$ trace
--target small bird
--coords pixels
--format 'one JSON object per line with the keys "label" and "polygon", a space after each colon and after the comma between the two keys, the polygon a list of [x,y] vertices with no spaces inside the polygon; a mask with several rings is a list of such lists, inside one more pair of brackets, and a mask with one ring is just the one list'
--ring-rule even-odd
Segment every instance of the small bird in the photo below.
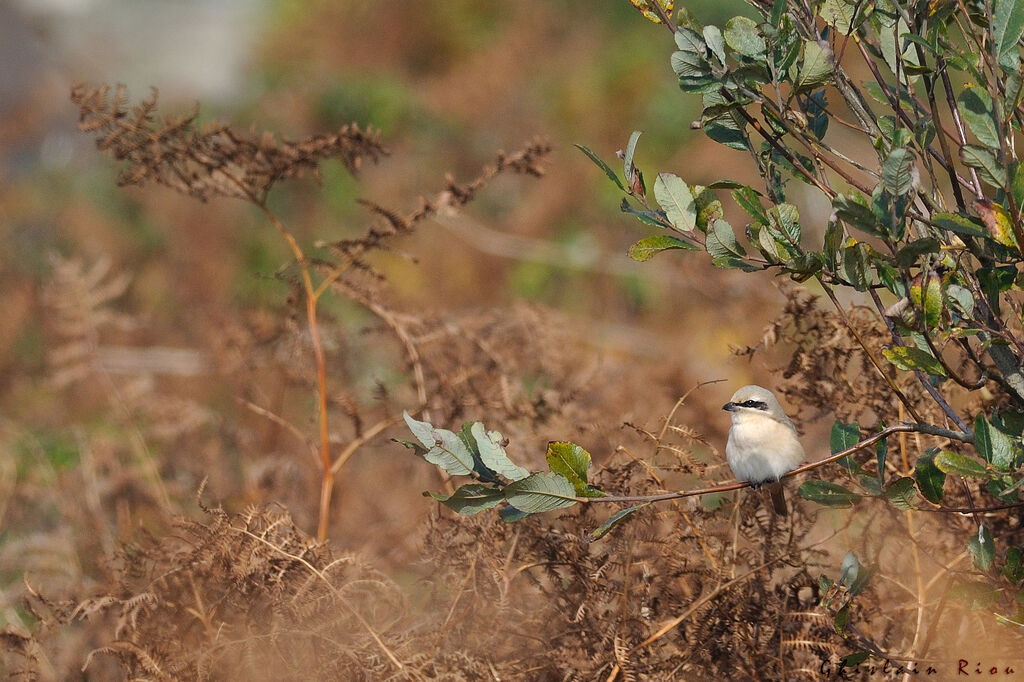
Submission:
{"label": "small bird", "polygon": [[732,422],[726,447],[727,461],[737,480],[748,482],[756,488],[768,481],[774,510],[780,515],[787,515],[787,508],[780,478],[786,473],[796,468],[804,461],[804,451],[798,440],[796,429],[771,391],[756,385],[748,385],[739,389],[722,409],[730,412]]}

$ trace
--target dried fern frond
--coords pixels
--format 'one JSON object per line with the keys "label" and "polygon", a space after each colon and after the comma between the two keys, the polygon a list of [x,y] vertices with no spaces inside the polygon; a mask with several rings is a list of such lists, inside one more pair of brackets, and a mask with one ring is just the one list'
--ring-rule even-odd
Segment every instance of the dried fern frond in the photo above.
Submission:
{"label": "dried fern frond", "polygon": [[366,159],[373,161],[386,154],[378,133],[370,128],[363,130],[356,124],[346,124],[334,133],[315,135],[295,142],[276,139],[272,133],[241,132],[225,124],[214,123],[200,128],[196,126],[198,111],[157,122],[156,114],[158,93],[154,87],[151,97],[128,109],[125,85],[92,87],[80,83],[72,89],[71,100],[80,107],[79,130],[96,134],[98,148],[111,154],[116,160],[127,162],[118,179],[120,185],[141,185],[147,182],[155,182],[203,200],[218,196],[243,198],[262,202],[276,181],[308,174],[318,176],[320,162],[329,158],[337,158],[354,174]]}

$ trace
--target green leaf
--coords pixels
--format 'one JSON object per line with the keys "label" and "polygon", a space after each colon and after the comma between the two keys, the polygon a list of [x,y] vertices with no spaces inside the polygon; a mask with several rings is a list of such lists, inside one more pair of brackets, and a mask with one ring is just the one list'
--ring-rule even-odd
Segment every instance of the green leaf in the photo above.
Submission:
{"label": "green leaf", "polygon": [[916,265],[921,256],[928,254],[935,254],[941,252],[941,243],[936,239],[929,237],[913,241],[908,244],[899,250],[896,255],[896,261],[899,266],[906,268]]}
{"label": "green leaf", "polygon": [[590,540],[595,541],[600,539],[613,529],[619,525],[641,509],[652,504],[649,502],[628,507],[617,512],[605,521],[593,531],[590,534]]}
{"label": "green leaf", "polygon": [[1024,0],[995,0],[992,19],[992,33],[1001,65],[1005,60],[1005,56],[1018,54],[1017,44],[1024,30]]}
{"label": "green leaf", "polygon": [[1014,265],[985,268],[980,268],[976,271],[976,275],[983,291],[997,316],[1000,314],[1000,293],[1009,290],[1016,278],[1017,271]]}
{"label": "green leaf", "polygon": [[531,515],[531,514],[515,508],[509,505],[507,505],[499,510],[499,516],[507,523],[515,523]]}
{"label": "green leaf", "polygon": [[858,229],[870,235],[883,237],[887,235],[880,228],[877,219],[871,209],[853,198],[839,193],[833,200],[833,208],[837,217],[851,227]]}
{"label": "green leaf", "polygon": [[477,444],[481,459],[488,468],[510,480],[515,481],[527,477],[530,472],[526,469],[513,463],[508,457],[502,444],[504,440],[502,434],[497,431],[486,431],[484,425],[480,422],[475,422],[471,427],[471,433]]}
{"label": "green leaf", "polygon": [[977,534],[973,535],[968,541],[968,548],[973,557],[975,566],[982,571],[988,571],[995,557],[995,549],[992,534],[983,524],[979,526]]}
{"label": "green leaf", "polygon": [[888,502],[897,508],[903,510],[912,510],[917,508],[917,491],[915,487],[913,478],[905,477],[901,477],[896,480],[887,486],[885,490],[885,496]]}
{"label": "green leaf", "polygon": [[1006,170],[999,162],[991,151],[984,147],[969,144],[960,147],[960,157],[964,164],[977,169],[982,178],[989,184],[996,187],[1003,187],[1006,183]]}
{"label": "green leaf", "polygon": [[741,55],[752,58],[756,58],[765,54],[767,47],[764,38],[760,35],[756,21],[743,16],[735,16],[725,24],[724,37],[728,46]]}
{"label": "green leaf", "polygon": [[588,148],[579,144],[574,145],[583,152],[594,163],[605,172],[608,177],[616,184],[620,190],[625,191],[625,188],[621,181],[616,174],[601,158]]}
{"label": "green leaf", "polygon": [[703,37],[708,47],[718,60],[723,67],[726,63],[725,42],[722,33],[718,27],[713,25],[708,25],[703,28]]}
{"label": "green leaf", "polygon": [[837,633],[841,635],[844,634],[846,628],[849,620],[850,614],[851,603],[847,601],[836,613],[833,623],[834,628]]}
{"label": "green leaf", "polygon": [[799,213],[796,206],[787,203],[783,203],[772,207],[768,210],[769,226],[779,233],[779,241],[794,247],[799,244],[801,233],[799,222]]}
{"label": "green leaf", "polygon": [[940,503],[944,493],[943,489],[946,474],[935,465],[936,454],[934,450],[928,450],[918,458],[914,474],[918,487],[925,499],[933,503]]}
{"label": "green leaf", "polygon": [[845,424],[837,419],[833,424],[830,439],[830,445],[831,453],[835,454],[848,449],[854,446],[859,442],[860,436],[860,428],[857,422]]}
{"label": "green leaf", "polygon": [[703,55],[706,49],[706,45],[701,36],[689,28],[681,25],[675,33],[674,38],[677,46],[680,51],[697,53]]}
{"label": "green leaf", "polygon": [[973,219],[953,213],[937,213],[932,215],[932,222],[940,228],[949,230],[959,235],[973,237],[986,237],[988,233],[982,225]]}
{"label": "green leaf", "polygon": [[949,284],[944,291],[948,306],[958,311],[965,316],[970,316],[973,311],[975,303],[973,295],[970,290],[955,284]]}
{"label": "green leaf", "polygon": [[892,196],[900,196],[910,193],[913,189],[915,173],[915,160],[913,154],[909,149],[901,148],[893,149],[882,164],[882,185]]}
{"label": "green leaf", "polygon": [[639,210],[632,207],[627,199],[623,198],[620,206],[620,210],[625,213],[635,216],[641,223],[660,228],[664,230],[667,226],[660,216],[652,211],[644,210]]}
{"label": "green leaf", "polygon": [[841,270],[843,277],[853,285],[857,291],[866,291],[872,282],[870,266],[871,262],[869,253],[865,244],[857,242],[853,242],[844,247],[841,252]]}
{"label": "green leaf", "polygon": [[738,205],[752,218],[759,224],[766,224],[768,221],[767,213],[760,202],[758,193],[750,187],[742,186],[733,190],[731,194]]}
{"label": "green leaf", "polygon": [[862,496],[838,484],[827,481],[817,480],[807,480],[799,487],[798,494],[804,499],[834,508],[846,508],[851,506],[862,497]]}
{"label": "green leaf", "polygon": [[731,114],[725,114],[703,121],[701,127],[704,133],[712,140],[730,148],[745,151],[749,149],[749,141],[743,127],[739,124]]}
{"label": "green leaf", "polygon": [[942,310],[942,300],[941,280],[934,272],[927,275],[927,285],[922,288],[920,276],[916,278],[911,282],[910,297],[915,306],[924,311],[925,322],[928,328],[933,328],[939,324]]}
{"label": "green leaf", "polygon": [[964,89],[959,96],[958,101],[961,114],[968,127],[982,145],[991,149],[999,150],[1000,146],[1000,136],[995,117],[992,101],[988,94],[983,88],[976,86],[971,86]]}
{"label": "green leaf", "polygon": [[856,667],[865,661],[871,655],[869,651],[859,651],[846,655],[841,659],[842,665],[848,669],[856,669]]}
{"label": "green leaf", "polygon": [[894,346],[882,350],[883,356],[892,364],[901,370],[910,371],[921,371],[931,375],[945,377],[946,373],[940,362],[929,353],[914,347],[906,346]]}
{"label": "green leaf", "polygon": [[632,132],[623,157],[624,169],[624,176],[628,184],[633,176],[634,163],[633,162],[637,142],[643,131],[636,131]]}
{"label": "green leaf", "polygon": [[669,235],[659,235],[641,239],[632,245],[629,249],[628,253],[631,259],[641,262],[649,260],[656,254],[669,249],[678,249],[696,251],[700,248],[693,244]]}
{"label": "green leaf", "polygon": [[576,492],[572,483],[563,476],[553,472],[540,472],[515,482],[505,487],[503,491],[506,499],[510,505],[523,512],[530,514],[555,510],[568,507],[576,504]]}
{"label": "green leaf", "polygon": [[853,551],[848,551],[841,562],[840,569],[840,576],[837,582],[841,585],[845,586],[850,590],[857,581],[862,566]]}
{"label": "green leaf", "polygon": [[416,420],[410,416],[407,412],[403,411],[403,416],[412,433],[423,445],[428,451],[423,455],[426,460],[440,467],[452,475],[468,475],[474,470],[474,462],[473,455],[457,435],[450,430],[434,428],[430,423]]}
{"label": "green leaf", "polygon": [[705,247],[713,259],[723,258],[727,259],[731,257],[741,259],[746,256],[746,252],[737,242],[732,226],[727,222],[721,219],[716,219],[709,227]]}
{"label": "green leaf", "polygon": [[1016,453],[1012,439],[996,428],[986,419],[984,415],[979,413],[975,420],[975,448],[980,456],[996,469],[1003,471],[1009,471],[1013,466]]}
{"label": "green leaf", "polygon": [[1024,547],[1011,547],[1007,549],[1006,560],[1002,570],[1003,575],[1012,583],[1017,584],[1024,581]]}
{"label": "green leaf", "polygon": [[795,83],[797,90],[804,90],[821,85],[829,81],[833,72],[834,64],[834,56],[831,49],[825,41],[804,40],[803,57]]}
{"label": "green leaf", "polygon": [[999,597],[1000,592],[998,588],[986,582],[963,582],[953,586],[949,592],[950,597],[963,601],[971,610],[980,611],[987,611],[995,604]]}
{"label": "green leaf", "polygon": [[685,232],[690,232],[695,228],[697,211],[693,194],[685,182],[676,175],[662,172],[658,174],[654,187],[654,194],[659,204],[674,227]]}
{"label": "green leaf", "polygon": [[502,490],[481,484],[474,483],[461,486],[450,496],[429,492],[429,496],[462,515],[473,515],[494,507],[505,499]]}
{"label": "green leaf", "polygon": [[824,0],[818,13],[826,24],[832,27],[839,33],[843,35],[849,35],[863,20],[865,3],[845,0]]}
{"label": "green leaf", "polygon": [[935,464],[938,469],[947,474],[957,475],[972,478],[989,478],[993,476],[984,465],[977,461],[955,452],[949,451],[941,451],[935,458]]}
{"label": "green leaf", "polygon": [[564,477],[571,483],[578,496],[593,497],[603,496],[602,492],[588,485],[587,480],[587,473],[591,463],[591,456],[589,452],[575,443],[562,441],[552,441],[548,443],[546,458],[551,471]]}

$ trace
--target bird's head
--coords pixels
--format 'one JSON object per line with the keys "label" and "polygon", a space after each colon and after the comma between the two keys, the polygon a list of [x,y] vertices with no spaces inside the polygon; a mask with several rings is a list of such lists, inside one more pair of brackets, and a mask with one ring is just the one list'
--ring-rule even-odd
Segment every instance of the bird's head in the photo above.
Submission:
{"label": "bird's head", "polygon": [[737,390],[728,403],[721,408],[730,412],[734,423],[749,418],[769,418],[787,424],[791,423],[773,393],[767,389],[756,385],[747,385]]}

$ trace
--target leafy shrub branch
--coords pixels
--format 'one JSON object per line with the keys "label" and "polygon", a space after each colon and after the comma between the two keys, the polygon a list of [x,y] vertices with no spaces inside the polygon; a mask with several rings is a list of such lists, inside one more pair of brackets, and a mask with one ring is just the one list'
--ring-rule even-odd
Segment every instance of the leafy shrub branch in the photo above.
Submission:
{"label": "leafy shrub branch", "polygon": [[[765,184],[757,188],[726,178],[701,186],[665,171],[650,186],[636,160],[642,132],[633,132],[620,156],[621,173],[590,148],[578,145],[623,195],[621,210],[658,231],[631,246],[631,257],[643,262],[664,251],[706,252],[715,266],[751,276],[768,271],[820,289],[862,352],[888,400],[876,405],[864,440],[859,422],[836,421],[832,433],[832,455],[797,471],[840,462],[848,482],[809,480],[799,488],[803,498],[828,506],[850,506],[867,497],[880,497],[899,510],[945,511],[954,530],[962,512],[973,521],[967,546],[991,598],[1024,615],[1005,595],[1024,597],[1020,529],[1006,513],[1024,507],[1024,371],[1024,256],[1024,168],[1015,150],[1024,121],[1021,40],[1024,30],[1024,1],[1005,0],[947,3],[749,0],[756,19],[738,15],[721,26],[703,25],[684,9],[670,17],[672,2],[633,2],[652,20],[667,27],[675,44],[669,62],[683,92],[702,99],[701,116],[692,126],[720,145],[746,153]],[[589,455],[571,443],[552,443],[547,451],[550,470],[496,482],[499,471],[486,462],[480,428],[454,434],[410,421],[427,459],[453,473],[473,475],[477,480],[441,502],[465,514],[504,503],[503,518],[598,501],[634,503],[596,530],[595,538],[646,503],[743,487],[740,483],[642,497],[603,495],[585,487]],[[909,459],[903,444],[901,463],[889,461],[888,436],[909,432],[932,435],[940,440]],[[824,197],[832,208],[820,226],[796,202],[808,190]],[[747,216],[741,230],[726,221],[728,199]],[[858,300],[857,317],[839,300]],[[854,457],[874,444],[872,458]]]}

